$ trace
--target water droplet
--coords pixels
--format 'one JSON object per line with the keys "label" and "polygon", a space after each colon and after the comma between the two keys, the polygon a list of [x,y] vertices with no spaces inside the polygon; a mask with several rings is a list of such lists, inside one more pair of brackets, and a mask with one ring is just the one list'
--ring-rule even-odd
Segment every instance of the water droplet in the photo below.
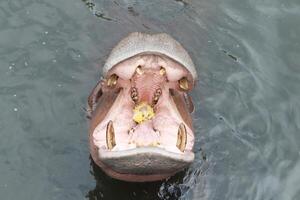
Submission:
{"label": "water droplet", "polygon": [[14,108],[14,111],[17,112],[18,110],[18,108]]}
{"label": "water droplet", "polygon": [[12,70],[14,68],[11,66],[9,66],[9,69]]}
{"label": "water droplet", "polygon": [[27,66],[28,66],[28,64],[25,60],[24,65]]}
{"label": "water droplet", "polygon": [[18,95],[15,94],[12,96],[16,97]]}
{"label": "water droplet", "polygon": [[55,63],[58,61],[55,59],[53,59],[52,62]]}
{"label": "water droplet", "polygon": [[48,33],[48,31],[43,32],[47,35]]}
{"label": "water droplet", "polygon": [[43,45],[47,44],[45,43],[47,42],[42,42]]}

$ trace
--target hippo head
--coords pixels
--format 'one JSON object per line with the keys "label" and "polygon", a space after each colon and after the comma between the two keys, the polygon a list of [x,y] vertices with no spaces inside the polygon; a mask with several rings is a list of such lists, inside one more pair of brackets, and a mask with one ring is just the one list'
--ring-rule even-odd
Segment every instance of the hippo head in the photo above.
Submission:
{"label": "hippo head", "polygon": [[160,180],[171,176],[187,167],[194,159],[193,147],[194,143],[194,136],[191,115],[193,108],[193,103],[188,93],[193,89],[197,75],[194,64],[186,51],[177,41],[167,34],[149,34],[133,32],[117,44],[109,55],[103,68],[103,77],[93,90],[88,100],[88,111],[90,119],[89,136],[91,154],[94,161],[107,175],[120,180],[142,182]]}

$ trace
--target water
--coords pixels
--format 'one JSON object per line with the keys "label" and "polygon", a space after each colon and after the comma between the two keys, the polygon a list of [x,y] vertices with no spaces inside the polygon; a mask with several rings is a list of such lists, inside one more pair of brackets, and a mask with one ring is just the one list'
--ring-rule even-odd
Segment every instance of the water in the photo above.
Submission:
{"label": "water", "polygon": [[[300,0],[267,0],[263,1],[215,0],[204,1],[190,0],[139,1],[127,0],[122,1],[60,0],[45,1],[41,0],[1,0],[0,5],[0,192],[1,199],[73,199],[198,199],[221,200],[227,199],[284,200],[300,200],[300,89]],[[113,180],[105,176],[90,164],[87,135],[87,123],[84,112],[87,96],[100,77],[100,68],[111,48],[123,37],[132,31],[166,32],[172,35],[186,47],[196,64],[199,75],[199,80],[193,95],[196,108],[194,115],[197,141],[195,147],[196,159],[193,165],[187,170],[167,181],[144,184],[130,184]]]}

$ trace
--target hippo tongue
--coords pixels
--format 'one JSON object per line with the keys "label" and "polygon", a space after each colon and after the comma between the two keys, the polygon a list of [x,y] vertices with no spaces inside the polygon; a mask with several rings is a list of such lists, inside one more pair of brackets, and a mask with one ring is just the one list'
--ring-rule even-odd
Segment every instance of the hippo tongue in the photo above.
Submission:
{"label": "hippo tongue", "polygon": [[146,146],[157,146],[159,143],[159,133],[158,131],[154,131],[152,122],[153,121],[149,120],[137,125],[130,133],[130,143],[137,144],[135,145],[139,147]]}

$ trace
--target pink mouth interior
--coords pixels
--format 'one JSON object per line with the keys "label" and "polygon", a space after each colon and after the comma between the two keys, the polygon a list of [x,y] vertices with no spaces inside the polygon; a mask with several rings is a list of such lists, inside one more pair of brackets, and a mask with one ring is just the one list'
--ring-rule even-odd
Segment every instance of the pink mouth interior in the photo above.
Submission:
{"label": "pink mouth interior", "polygon": [[[129,59],[117,65],[109,71],[109,74],[115,74],[119,77],[117,87],[122,88],[110,109],[104,118],[96,127],[93,132],[93,143],[102,151],[121,151],[141,147],[154,146],[175,153],[183,153],[176,146],[179,125],[184,122],[187,134],[187,141],[185,151],[191,151],[194,143],[194,137],[193,132],[189,124],[185,122],[181,114],[177,108],[182,105],[176,105],[170,93],[170,89],[175,89],[179,79],[188,75],[188,71],[177,63],[162,56],[148,55],[140,55]],[[133,119],[135,103],[131,97],[131,87],[137,88],[139,97],[138,102],[145,102],[150,105],[153,104],[153,95],[157,89],[161,89],[161,95],[154,107],[155,116],[151,119],[141,123],[136,123]],[[108,122],[112,120],[115,134],[115,141],[116,145],[110,150],[109,150],[106,143],[106,129]],[[136,72],[137,66],[140,66],[143,71],[142,75]],[[166,71],[164,76],[159,73],[162,65]]]}

